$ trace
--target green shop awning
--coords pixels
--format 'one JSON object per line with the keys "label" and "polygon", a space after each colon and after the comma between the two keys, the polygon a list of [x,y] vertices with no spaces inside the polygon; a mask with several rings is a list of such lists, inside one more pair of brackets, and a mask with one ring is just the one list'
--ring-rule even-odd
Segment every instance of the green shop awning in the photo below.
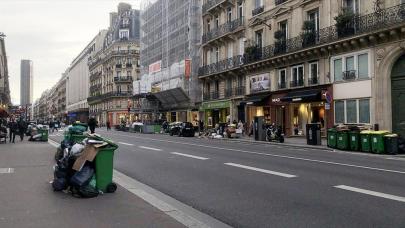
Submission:
{"label": "green shop awning", "polygon": [[229,108],[230,106],[230,101],[228,100],[224,101],[218,101],[208,102],[204,102],[201,107],[202,110],[215,109]]}

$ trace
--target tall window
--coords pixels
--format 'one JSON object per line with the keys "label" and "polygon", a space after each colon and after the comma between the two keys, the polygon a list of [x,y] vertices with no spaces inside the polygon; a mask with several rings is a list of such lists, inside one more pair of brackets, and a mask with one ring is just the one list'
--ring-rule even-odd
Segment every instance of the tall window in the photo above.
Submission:
{"label": "tall window", "polygon": [[369,77],[368,66],[368,55],[367,53],[358,56],[358,78],[367,78]]}
{"label": "tall window", "polygon": [[219,82],[217,79],[215,82],[215,92],[218,92],[219,90]]}
{"label": "tall window", "polygon": [[119,33],[119,37],[122,39],[128,39],[129,37],[129,30],[120,30]]}
{"label": "tall window", "polygon": [[261,0],[255,0],[255,9],[259,8],[263,6],[263,1]]}
{"label": "tall window", "polygon": [[120,78],[121,76],[121,71],[117,71],[117,77]]}
{"label": "tall window", "polygon": [[132,59],[131,58],[127,58],[127,64],[132,64]]}
{"label": "tall window", "polygon": [[231,22],[232,20],[232,9],[233,8],[229,7],[227,9],[227,22]]}
{"label": "tall window", "polygon": [[359,0],[343,0],[343,7],[347,8],[349,10],[354,13],[359,13],[360,11],[360,9]]}
{"label": "tall window", "polygon": [[339,101],[335,101],[335,123],[345,123],[345,114],[344,101],[337,100]]}
{"label": "tall window", "polygon": [[309,78],[313,79],[314,78],[318,78],[318,62],[312,62],[314,63],[309,63]]}
{"label": "tall window", "polygon": [[342,59],[335,59],[334,62],[334,80],[337,81],[341,81],[343,79],[342,68]]}
{"label": "tall window", "polygon": [[215,50],[216,50],[215,53],[215,62],[219,62],[220,52],[220,51],[219,47],[216,47]]}
{"label": "tall window", "polygon": [[219,17],[217,14],[215,17],[215,28],[218,28],[219,26]]}
{"label": "tall window", "polygon": [[131,77],[132,76],[131,71],[127,71],[127,77]]}
{"label": "tall window", "polygon": [[286,19],[285,21],[279,22],[279,30],[283,32],[283,40],[289,39],[288,38],[288,23]]}
{"label": "tall window", "polygon": [[315,26],[315,31],[318,31],[319,29],[319,11],[320,10],[317,9],[309,11],[307,17],[308,15],[308,20],[313,22]]}
{"label": "tall window", "polygon": [[228,58],[231,58],[233,55],[233,44],[231,41],[229,44],[228,42],[227,52]]}
{"label": "tall window", "polygon": [[210,32],[211,30],[211,23],[210,19],[207,19],[207,32]]}
{"label": "tall window", "polygon": [[238,18],[242,18],[243,16],[243,4],[241,0],[239,3],[238,1]]}
{"label": "tall window", "polygon": [[280,89],[285,88],[286,88],[286,69],[280,69],[279,72],[279,79],[278,77],[279,87]]}
{"label": "tall window", "polygon": [[368,99],[363,99],[359,100],[359,123],[370,123],[370,100]]}
{"label": "tall window", "polygon": [[357,101],[355,100],[347,100],[346,103],[346,123],[357,123]]}
{"label": "tall window", "polygon": [[300,66],[296,66],[292,67],[291,77],[291,81],[296,83],[297,85],[301,85],[303,83],[304,77],[304,69],[303,65],[298,65]]}
{"label": "tall window", "polygon": [[262,48],[262,38],[263,40],[262,35],[263,31],[261,30],[257,31],[255,33],[255,43],[256,47],[261,48]]}

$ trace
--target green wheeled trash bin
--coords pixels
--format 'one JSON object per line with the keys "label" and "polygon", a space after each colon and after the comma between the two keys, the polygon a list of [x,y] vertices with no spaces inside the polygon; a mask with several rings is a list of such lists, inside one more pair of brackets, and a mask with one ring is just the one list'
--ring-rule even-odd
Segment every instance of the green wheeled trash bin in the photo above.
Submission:
{"label": "green wheeled trash bin", "polygon": [[359,151],[360,149],[360,132],[358,131],[352,131],[350,132],[349,133],[349,144],[350,150],[355,151]]}
{"label": "green wheeled trash bin", "polygon": [[337,148],[341,150],[348,150],[349,148],[349,140],[348,131],[338,131],[337,134]]}
{"label": "green wheeled trash bin", "polygon": [[371,151],[374,153],[385,153],[384,136],[390,133],[387,131],[375,131],[371,133],[370,137],[371,147]]}
{"label": "green wheeled trash bin", "polygon": [[328,138],[327,142],[327,146],[331,148],[336,148],[337,142],[337,132],[335,128],[331,128],[327,130],[327,138]]}
{"label": "green wheeled trash bin", "polygon": [[387,154],[397,154],[398,152],[398,135],[396,134],[387,134],[389,135],[384,135],[385,150]]}
{"label": "green wheeled trash bin", "polygon": [[113,165],[114,151],[119,147],[111,141],[104,139],[99,139],[108,143],[108,145],[99,149],[95,159],[96,182],[96,187],[101,191],[107,193],[112,193],[116,191],[117,185],[113,181]]}
{"label": "green wheeled trash bin", "polygon": [[48,139],[49,133],[47,128],[40,128],[39,130],[38,128],[38,133],[41,134],[41,141],[45,141],[44,142],[48,141]]}
{"label": "green wheeled trash bin", "polygon": [[366,152],[371,152],[371,142],[370,135],[372,131],[367,130],[365,131],[361,131],[360,133],[360,137],[361,143],[360,141],[361,147],[361,151]]}

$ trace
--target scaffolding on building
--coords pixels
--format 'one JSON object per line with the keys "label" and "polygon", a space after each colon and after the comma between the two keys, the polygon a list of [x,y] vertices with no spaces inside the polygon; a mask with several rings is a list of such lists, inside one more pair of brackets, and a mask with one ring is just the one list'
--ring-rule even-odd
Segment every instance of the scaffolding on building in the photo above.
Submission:
{"label": "scaffolding on building", "polygon": [[193,104],[200,101],[197,71],[199,66],[201,38],[201,4],[201,0],[151,0],[145,1],[141,8],[141,79],[139,83],[139,91],[146,92],[158,92],[178,88],[182,88]]}

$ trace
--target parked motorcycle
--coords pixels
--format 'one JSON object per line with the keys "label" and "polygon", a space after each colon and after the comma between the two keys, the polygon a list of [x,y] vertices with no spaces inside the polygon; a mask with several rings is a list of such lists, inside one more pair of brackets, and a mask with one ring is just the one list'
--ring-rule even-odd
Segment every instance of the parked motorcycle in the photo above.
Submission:
{"label": "parked motorcycle", "polygon": [[276,126],[275,124],[271,124],[271,125],[266,126],[266,141],[277,141],[281,143],[285,142],[284,141],[284,134],[283,134],[281,126]]}

